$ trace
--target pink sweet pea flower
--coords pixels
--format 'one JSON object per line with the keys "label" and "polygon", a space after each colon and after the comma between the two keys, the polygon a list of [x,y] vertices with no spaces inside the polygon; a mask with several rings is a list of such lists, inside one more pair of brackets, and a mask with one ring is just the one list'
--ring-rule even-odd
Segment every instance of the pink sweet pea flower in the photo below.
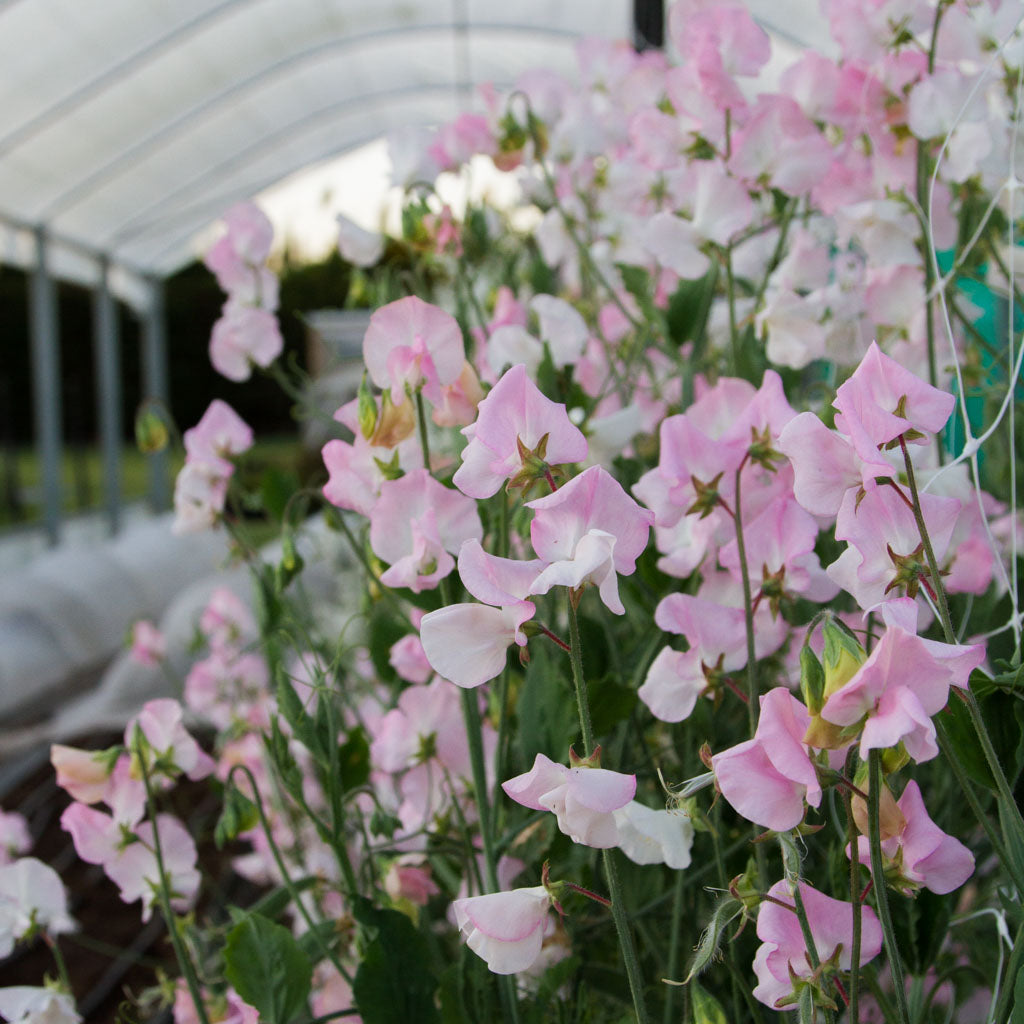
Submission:
{"label": "pink sweet pea flower", "polygon": [[[895,587],[901,587],[912,596],[916,593],[919,575],[924,566],[921,537],[913,512],[891,486],[879,486],[859,496],[856,487],[847,491],[837,514],[835,537],[850,544],[839,558],[825,569],[833,581],[853,595],[862,608],[869,610],[885,600]],[[960,512],[961,503],[958,499],[924,493],[920,496],[921,508],[937,560],[941,563]],[[910,571],[918,565],[918,573]]]}
{"label": "pink sweet pea flower", "polygon": [[[927,813],[917,782],[910,780],[897,804],[905,823],[899,834],[882,840],[883,868],[887,880],[906,895],[913,895],[922,886],[939,895],[951,892],[963,885],[974,872],[975,860],[970,851],[956,839],[940,830]],[[867,836],[858,836],[859,862],[870,865],[870,845]]]}
{"label": "pink sweet pea flower", "polygon": [[7,812],[0,810],[0,865],[9,863],[16,858],[28,852],[32,845],[32,839],[27,820],[21,813],[15,811]]}
{"label": "pink sweet pea flower", "polygon": [[261,265],[267,261],[273,237],[273,228],[265,214],[253,203],[238,203],[222,217],[228,231],[211,247],[204,260],[205,265],[216,277],[221,288],[233,298],[269,309],[276,309],[277,299],[276,278]]}
{"label": "pink sweet pea flower", "polygon": [[708,687],[708,679],[704,673],[701,652],[692,650],[680,652],[666,646],[657,655],[651,665],[637,695],[657,719],[667,722],[677,722],[685,720],[692,713],[698,698]]}
{"label": "pink sweet pea flower", "polygon": [[[215,768],[215,761],[201,749],[196,741],[184,728],[182,707],[176,700],[164,698],[147,702],[137,717],[128,723],[125,732],[125,746],[137,757],[146,757],[147,771],[162,773],[177,771],[185,774],[189,779],[198,780],[212,774]],[[137,729],[144,738],[145,745],[140,746],[137,737]]]}
{"label": "pink sweet pea flower", "polygon": [[38,927],[51,936],[73,931],[78,927],[69,914],[66,891],[60,877],[54,869],[36,858],[25,857],[0,867],[0,958],[8,956],[12,951],[16,942]]}
{"label": "pink sweet pea flower", "polygon": [[[785,594],[803,594],[817,602],[830,601],[838,592],[838,586],[826,577],[814,552],[818,531],[817,521],[792,497],[781,496],[771,501],[761,512],[745,524],[746,558],[753,587],[761,582],[762,592],[777,613],[779,599]],[[742,579],[737,543],[734,538],[720,549],[719,560],[738,582]]]}
{"label": "pink sweet pea flower", "polygon": [[[119,888],[121,899],[127,903],[142,899],[142,921],[148,921],[152,910],[159,873],[155,854],[152,822],[144,821],[135,828],[137,840],[124,847],[111,858],[103,862],[104,871]],[[171,904],[176,911],[184,912],[192,907],[199,890],[201,875],[196,866],[197,852],[191,836],[178,819],[168,814],[160,814],[157,818],[163,863],[172,897]]]}
{"label": "pink sweet pea flower", "polygon": [[55,744],[51,746],[50,761],[56,772],[57,785],[64,789],[74,800],[86,804],[92,804],[106,799],[113,767],[112,759],[106,751],[91,751]]}
{"label": "pink sweet pea flower", "polygon": [[636,777],[604,769],[583,766],[570,768],[552,761],[538,752],[532,770],[501,784],[505,793],[518,803],[536,810],[549,810],[556,814],[559,829],[577,843],[597,848],[609,848],[619,845],[619,833],[614,812],[627,805],[636,794]]}
{"label": "pink sweet pea flower", "polygon": [[167,647],[166,639],[162,632],[149,620],[139,620],[132,626],[130,653],[132,659],[140,665],[155,666],[166,657]]}
{"label": "pink sweet pea flower", "polygon": [[870,749],[884,749],[902,742],[911,758],[920,763],[938,754],[932,717],[946,705],[950,686],[967,687],[970,672],[985,659],[984,645],[960,646],[926,641],[898,625],[890,625],[863,664],[849,681],[828,698],[820,713],[825,720],[840,726],[853,726],[864,720],[860,744],[861,757],[866,759]]}
{"label": "pink sweet pea flower", "polygon": [[[243,1001],[231,987],[221,995],[213,997],[203,989],[203,1000],[208,1020],[214,1024],[259,1024],[259,1015],[257,1010]],[[180,977],[175,986],[175,996],[173,1006],[173,1024],[200,1024],[200,1019],[186,981]]]}
{"label": "pink sweet pea flower", "polygon": [[660,265],[672,271],[681,278],[691,280],[703,277],[710,265],[710,259],[700,250],[701,239],[691,222],[678,216],[671,211],[664,210],[654,214],[647,222],[643,232],[644,247]]}
{"label": "pink sweet pea flower", "polygon": [[363,343],[364,360],[371,379],[381,389],[390,388],[392,401],[396,406],[404,400],[406,386],[414,391],[422,387],[425,396],[433,402],[441,401],[441,387],[452,383],[460,376],[465,358],[463,338],[457,322],[449,313],[414,296],[408,296],[378,309],[372,316]]}
{"label": "pink sweet pea flower", "polygon": [[663,863],[674,870],[682,870],[690,865],[694,831],[690,818],[681,812],[652,809],[634,800],[614,812],[614,816],[619,835],[618,846],[629,859],[638,864]]}
{"label": "pink sweet pea flower", "polygon": [[[122,900],[129,903],[141,897],[143,901],[143,920],[148,920],[155,895],[154,886],[159,876],[153,845],[153,827],[150,821],[140,822],[145,808],[145,794],[142,783],[130,778],[129,758],[125,756],[119,761],[111,778],[111,788],[104,798],[113,811],[111,815],[77,802],[70,805],[61,816],[61,826],[70,834],[78,856],[88,863],[101,865],[108,876],[120,887]],[[199,886],[200,876],[195,866],[197,857],[196,848],[188,832],[173,816],[164,814],[157,817],[164,863],[173,894],[172,905],[183,911],[191,906]]]}
{"label": "pink sweet pea flower", "polygon": [[742,129],[736,133],[729,169],[738,176],[754,183],[768,182],[774,187],[791,195],[797,195],[809,190],[823,178],[832,163],[832,147],[816,125],[806,117],[795,101],[786,96],[762,94],[759,98]]}
{"label": "pink sweet pea flower", "polygon": [[583,353],[589,333],[586,323],[576,308],[564,300],[548,294],[537,294],[530,300],[529,308],[538,318],[540,340],[548,345],[555,366],[559,368],[574,365]]}
{"label": "pink sweet pea flower", "polygon": [[492,972],[498,974],[512,974],[527,970],[538,959],[549,924],[550,898],[544,886],[539,886],[458,899],[452,904],[457,925],[471,949],[485,961]]}
{"label": "pink sweet pea flower", "polygon": [[342,257],[355,266],[366,268],[371,267],[378,263],[384,251],[385,239],[379,232],[366,230],[343,214],[338,214],[336,218],[338,226],[338,248]]}
{"label": "pink sweet pea flower", "polygon": [[380,578],[386,586],[397,587],[407,586],[415,592],[432,588],[455,567],[455,555],[465,540],[482,540],[482,528],[475,502],[459,492],[445,487],[423,469],[417,469],[396,480],[384,482],[370,518],[370,543],[375,555],[392,565]]}
{"label": "pink sweet pea flower", "polygon": [[[760,904],[756,932],[763,943],[756,953],[753,966],[759,983],[752,993],[761,1002],[775,1010],[795,1004],[794,979],[810,979],[812,972],[806,953],[806,946],[789,885],[784,879],[772,885],[768,895],[784,905],[766,900]],[[849,971],[852,966],[852,909],[850,904],[824,895],[802,881],[799,888],[819,961],[822,965],[838,952],[837,966],[840,971]],[[874,912],[869,906],[862,906],[860,966],[865,965],[881,951],[883,930]]]}
{"label": "pink sweet pea flower", "polygon": [[427,682],[434,670],[426,656],[420,637],[415,634],[409,634],[395,643],[389,651],[389,663],[399,677],[407,682],[421,684]]}
{"label": "pink sweet pea flower", "polygon": [[237,645],[255,633],[256,625],[248,605],[230,588],[221,586],[213,590],[199,620],[199,630],[214,649]]}
{"label": "pink sweet pea flower", "polygon": [[468,426],[474,422],[479,405],[485,396],[478,375],[469,361],[465,361],[461,372],[452,384],[442,387],[440,401],[436,403],[432,411],[432,420],[439,426]]}
{"label": "pink sweet pea flower", "polygon": [[523,470],[522,448],[534,452],[545,438],[543,461],[551,465],[580,462],[586,457],[588,448],[586,438],[570,421],[564,405],[553,402],[544,396],[528,377],[524,365],[518,364],[507,371],[480,404],[476,422],[462,430],[469,441],[462,453],[462,464],[453,476],[453,483],[468,497],[483,499],[494,495],[505,481],[513,478]]}
{"label": "pink sweet pea flower", "polygon": [[269,219],[259,206],[251,202],[240,202],[231,207],[222,217],[227,230],[224,237],[228,239],[234,252],[247,264],[254,265],[264,263],[268,258],[273,238],[273,227]]}
{"label": "pink sweet pea flower", "polygon": [[267,367],[279,356],[283,348],[283,340],[276,316],[268,310],[254,306],[228,302],[212,330],[209,345],[210,364],[223,376],[233,381],[240,382],[250,379],[253,366]]}
{"label": "pink sweet pea flower", "polygon": [[532,593],[543,594],[558,585],[577,588],[590,581],[598,586],[603,601],[614,613],[623,614],[624,608],[618,596],[617,574],[630,575],[635,571],[636,561],[646,546],[654,514],[637,504],[602,467],[594,465],[555,492],[526,504],[536,512],[531,528],[531,539],[537,555],[549,564],[532,585]]}
{"label": "pink sweet pea flower", "polygon": [[[861,461],[850,442],[836,432],[829,430],[814,413],[806,412],[799,414],[784,427],[778,438],[778,449],[789,458],[794,470],[794,496],[801,506],[813,515],[833,517],[837,514],[847,490],[861,485]],[[892,467],[876,451],[871,464],[878,472],[871,475],[892,476]]]}
{"label": "pink sweet pea flower", "polygon": [[188,458],[175,480],[174,502],[175,517],[171,532],[178,534],[196,532],[212,528],[218,520],[225,504],[229,482],[234,470],[231,462],[218,458],[208,459]]}
{"label": "pink sweet pea flower", "polygon": [[80,1024],[82,1017],[76,1012],[74,998],[71,994],[48,987],[22,986],[0,987],[0,1016],[10,1024]]}
{"label": "pink sweet pea flower", "polygon": [[523,648],[528,640],[521,627],[535,614],[535,605],[526,598],[543,567],[541,560],[520,561],[487,554],[477,540],[467,540],[460,549],[458,564],[461,578],[468,591],[484,604],[453,604],[424,615],[420,627],[420,637],[426,657],[433,669],[450,681],[464,687],[474,687],[498,675],[505,668],[507,648],[514,643]]}
{"label": "pink sweet pea flower", "polygon": [[[455,690],[442,680],[436,679],[429,684],[412,686],[402,692],[398,700],[398,706],[385,714],[372,731],[371,760],[375,768],[388,773],[400,772],[419,763],[424,750],[424,741],[430,739],[430,753],[454,778],[470,773],[469,749],[462,723],[460,700]],[[492,729],[485,727],[485,747],[493,746],[496,736]]]}
{"label": "pink sweet pea flower", "polygon": [[[860,454],[866,459],[871,450],[861,452],[862,445],[878,447],[911,430],[926,434],[936,434],[945,424],[955,404],[953,395],[933,387],[880,351],[873,341],[854,374],[838,389],[833,405],[840,412],[836,417],[836,427],[851,437]],[[917,438],[917,443],[929,444],[929,438]]]}
{"label": "pink sweet pea flower", "polygon": [[253,431],[232,408],[229,404],[219,399],[213,399],[199,423],[184,433],[184,442],[187,455],[202,458],[223,458],[244,453],[253,445]]}
{"label": "pink sweet pea flower", "polygon": [[416,854],[393,861],[383,881],[385,891],[393,901],[405,900],[417,906],[426,906],[430,898],[441,891],[431,876],[430,868],[424,857]]}
{"label": "pink sweet pea flower", "polygon": [[[670,594],[661,601],[655,610],[655,624],[663,630],[685,636],[690,649],[682,653],[665,647],[652,664],[638,695],[656,717],[667,722],[681,721],[690,716],[700,694],[712,685],[714,677],[736,671],[747,663],[745,611],[731,602],[728,590],[720,585],[721,577],[709,576],[698,595]],[[788,629],[781,617],[773,617],[766,602],[755,612],[755,653],[759,659],[771,653],[784,642]]]}
{"label": "pink sweet pea flower", "polygon": [[513,605],[497,608],[482,604],[458,603],[427,613],[421,625],[421,639],[426,657],[432,668],[445,679],[465,688],[473,688],[499,675],[505,669],[508,648],[514,643],[523,648],[528,640],[520,627],[533,616],[535,608],[532,602],[524,601]]}
{"label": "pink sweet pea flower", "polygon": [[785,832],[795,827],[804,818],[805,802],[814,808],[820,805],[822,793],[817,773],[802,739],[810,723],[810,717],[805,707],[784,687],[777,687],[760,697],[761,711],[754,738],[714,755],[712,764],[718,786],[723,796],[738,813],[752,822],[778,832]]}

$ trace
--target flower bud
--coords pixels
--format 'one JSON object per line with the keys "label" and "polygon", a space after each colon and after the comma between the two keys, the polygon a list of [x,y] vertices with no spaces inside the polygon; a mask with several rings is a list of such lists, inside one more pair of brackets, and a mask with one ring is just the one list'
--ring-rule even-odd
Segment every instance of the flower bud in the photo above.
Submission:
{"label": "flower bud", "polygon": [[358,391],[357,418],[360,431],[364,438],[368,440],[372,437],[375,431],[378,416],[376,403],[368,385],[366,372],[364,371]]}
{"label": "flower bud", "polygon": [[381,408],[380,415],[376,422],[376,427],[370,439],[370,443],[375,446],[393,448],[412,434],[416,428],[416,420],[411,400],[407,397],[396,406],[392,403],[389,391],[383,391],[381,399]]}
{"label": "flower bud", "polygon": [[848,629],[836,620],[828,618],[823,626],[823,634],[825,642],[824,653],[824,680],[823,703],[852,679],[867,658],[867,654]]}
{"label": "flower bud", "polygon": [[[898,837],[906,827],[906,820],[887,784],[883,782],[880,793],[879,808],[879,829],[882,842]],[[862,835],[869,836],[869,818],[867,801],[855,793],[851,802],[851,809],[856,826]],[[855,781],[862,792],[866,791],[868,783],[867,764],[862,764]]]}
{"label": "flower bud", "polygon": [[820,662],[809,645],[805,644],[800,650],[800,688],[805,704],[812,715],[818,715],[824,702],[823,697],[825,682],[824,672]]}
{"label": "flower bud", "polygon": [[165,412],[160,405],[152,400],[147,400],[141,404],[136,414],[135,423],[136,445],[143,454],[154,454],[167,448],[169,442],[170,432]]}

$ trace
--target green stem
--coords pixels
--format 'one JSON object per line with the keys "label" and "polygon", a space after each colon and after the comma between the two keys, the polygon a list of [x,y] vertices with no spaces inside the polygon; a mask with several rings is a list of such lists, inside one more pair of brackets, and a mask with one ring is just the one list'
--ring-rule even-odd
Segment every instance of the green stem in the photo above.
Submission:
{"label": "green stem", "polygon": [[[686,874],[682,871],[677,871],[674,888],[666,976],[672,979],[675,975],[679,960],[683,904],[686,888]],[[672,1024],[674,1018],[675,986],[670,984],[667,988],[663,1016],[663,1024]]]}
{"label": "green stem", "polygon": [[[354,900],[359,891],[358,884],[347,846],[344,832],[345,824],[345,811],[341,786],[341,771],[338,761],[339,748],[337,743],[331,743],[329,747],[329,771],[320,773],[322,786],[327,793],[330,805],[330,814],[332,838],[331,846],[348,887],[348,898]],[[320,700],[324,700],[327,715],[328,735],[338,736],[340,730],[334,718],[334,705],[330,694],[321,696]]]}
{"label": "green stem", "polygon": [[[927,353],[930,385],[938,387],[933,293],[935,282],[935,268],[926,251],[925,265],[926,327]],[[928,188],[931,175],[931,164],[927,142],[918,140],[916,156],[916,199],[923,216],[926,229],[930,222],[928,210]],[[940,26],[946,4],[940,1],[936,6],[930,40],[928,56],[928,69],[930,75],[934,72],[936,50]],[[937,439],[940,466],[944,460],[941,435],[937,435]],[[928,238],[923,241],[928,245]]]}
{"label": "green stem", "polygon": [[903,969],[892,920],[883,868],[879,814],[882,782],[881,771],[881,751],[874,749],[869,752],[869,791],[868,795],[869,837],[871,856],[871,867],[878,914],[883,932],[884,943],[892,977],[893,996],[900,1024],[910,1024],[904,981]]}
{"label": "green stem", "polygon": [[915,521],[919,531],[935,592],[946,643],[956,644],[956,635],[952,623],[945,592],[936,558],[924,517],[912,463],[904,436],[900,434],[899,439],[904,458]]}
{"label": "green stem", "polygon": [[[990,770],[995,781],[998,794],[1013,824],[1018,837],[1024,841],[1024,821],[986,727],[975,694],[968,686],[963,692],[970,717]],[[943,628],[945,641],[949,644],[956,644],[956,638],[938,565],[924,519],[912,464],[904,437],[900,435],[900,444],[903,452],[915,518],[920,534],[936,597]]]}
{"label": "green stem", "polygon": [[422,391],[418,389],[415,393],[415,402],[417,413],[418,430],[422,453],[423,463],[424,468],[430,473],[431,469],[430,452],[425,410],[422,394]]}
{"label": "green stem", "polygon": [[[843,797],[847,819],[847,838],[850,848],[849,888],[852,915],[851,971],[849,981],[849,1003],[848,1018],[849,1024],[859,1024],[859,998],[860,966],[862,939],[862,920],[859,847],[858,846],[858,832],[854,819],[852,805],[852,792],[844,788]],[[853,777],[856,771],[857,751],[854,745],[847,756],[846,773],[847,777]]]}
{"label": "green stem", "polygon": [[341,976],[351,981],[351,977],[331,950],[323,940],[321,935],[291,877],[275,839],[265,811],[262,799],[251,771],[246,765],[236,764],[230,769],[227,781],[228,786],[232,784],[235,772],[239,771],[244,772],[249,781],[258,815],[272,855],[284,885],[294,905],[304,920],[325,958],[329,959]]}
{"label": "green stem", "polygon": [[49,948],[54,959],[63,989],[68,995],[73,995],[73,989],[70,977],[65,960],[59,946],[59,937],[44,933],[44,940]]}
{"label": "green stem", "polygon": [[154,854],[158,872],[157,891],[160,904],[178,964],[186,981],[200,1024],[210,1024],[194,966],[186,950],[178,929],[177,917],[171,905],[169,888],[160,839],[155,806],[147,761],[147,751],[141,728],[136,724],[132,745],[141,773],[146,795],[147,812],[152,825]]}
{"label": "green stem", "polygon": [[567,601],[570,629],[570,658],[575,692],[584,748],[584,757],[590,756],[594,749],[594,739],[589,704],[583,670],[582,661],[581,643],[574,599],[574,594],[570,590]]}
{"label": "green stem", "polygon": [[758,683],[757,676],[752,591],[745,547],[741,502],[741,473],[746,461],[745,457],[735,474],[734,522],[743,591],[747,657],[747,711],[750,736],[755,735],[758,719]]}
{"label": "green stem", "polygon": [[[806,954],[813,972],[817,972],[820,967],[820,960],[814,940],[800,890],[800,883],[799,879],[791,885],[795,911],[800,925],[805,944]],[[826,1024],[832,1024],[834,1018],[831,1010],[825,1008],[823,1011]]]}
{"label": "green stem", "polygon": [[739,336],[737,326],[735,295],[735,282],[732,263],[732,246],[728,245],[724,251],[724,260],[726,272],[726,287],[729,322],[730,348],[731,354],[733,375],[740,376],[740,363]]}
{"label": "green stem", "polygon": [[[752,738],[757,729],[759,708],[752,590],[746,553],[742,516],[741,491],[741,474],[747,460],[745,456],[735,473],[735,492],[733,518],[737,542],[737,549],[743,590],[745,627],[747,654],[746,679],[747,683],[747,712],[749,733]],[[762,843],[754,842],[754,848],[759,887],[764,888],[767,883],[767,856]],[[760,833],[760,828],[753,826],[755,839]]]}
{"label": "green stem", "polygon": [[787,203],[779,223],[779,235],[773,252],[757,290],[752,308],[754,312],[758,311],[767,289],[771,274],[778,266],[782,258],[787,240],[788,232],[798,204],[798,197],[793,196]]}
{"label": "green stem", "polygon": [[1015,993],[1015,983],[1024,958],[1024,924],[1022,924],[1016,935],[1012,952],[1002,979],[1002,987],[993,1020],[997,1024],[1005,1024],[1009,1018],[1011,1007]]}
{"label": "green stem", "polygon": [[[490,802],[488,793],[482,735],[482,725],[475,690],[460,688],[463,718],[469,750],[474,793],[476,799],[485,866],[485,878],[489,892],[498,892],[500,888],[497,875],[497,862]],[[514,981],[511,976],[502,976],[499,982],[500,992],[506,1019],[512,1024],[519,1023],[518,1004]],[[441,586],[444,605],[448,603],[447,587]]]}
{"label": "green stem", "polygon": [[[611,903],[612,914],[632,996],[638,1024],[649,1024],[649,1018],[643,996],[643,982],[638,959],[624,904],[623,892],[612,850],[604,849],[602,855]],[[579,629],[573,592],[569,590],[567,598],[571,643],[570,658],[585,752],[586,757],[594,751],[594,737],[583,669]]]}

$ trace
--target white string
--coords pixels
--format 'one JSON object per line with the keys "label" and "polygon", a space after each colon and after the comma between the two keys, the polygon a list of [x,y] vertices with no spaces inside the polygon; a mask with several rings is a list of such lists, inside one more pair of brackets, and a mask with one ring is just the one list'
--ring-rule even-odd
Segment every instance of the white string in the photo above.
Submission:
{"label": "white string", "polygon": [[[1024,65],[1019,70],[1009,150],[1009,172],[1007,178],[995,193],[976,231],[945,277],[939,270],[933,224],[934,195],[940,168],[953,134],[964,118],[977,93],[988,80],[1010,41],[1024,22],[1023,14],[1001,42],[970,90],[941,146],[930,177],[925,222],[929,256],[936,280],[935,295],[938,299],[955,371],[959,404],[965,432],[965,445],[960,455],[938,471],[925,486],[925,490],[947,470],[965,461],[971,461],[974,494],[984,527],[987,541],[1003,585],[1010,595],[1011,615],[1005,626],[995,632],[1010,628],[1014,631],[1015,648],[1019,650],[1021,638],[1021,618],[1018,606],[1017,530],[1011,528],[1011,550],[1009,575],[992,531],[982,498],[977,453],[998,428],[1008,412],[1010,429],[1010,507],[1011,525],[1016,526],[1015,406],[1013,401],[1024,355],[1024,345],[1015,353],[1014,246],[1013,224],[1016,192],[1019,186],[1016,175],[1016,149],[1021,117],[1021,96],[1024,85]],[[1009,262],[1008,371],[1007,389],[994,421],[978,438],[973,435],[967,412],[964,381],[945,292],[957,269],[976,244],[1004,191],[1009,191],[1010,211],[1008,219]]]}

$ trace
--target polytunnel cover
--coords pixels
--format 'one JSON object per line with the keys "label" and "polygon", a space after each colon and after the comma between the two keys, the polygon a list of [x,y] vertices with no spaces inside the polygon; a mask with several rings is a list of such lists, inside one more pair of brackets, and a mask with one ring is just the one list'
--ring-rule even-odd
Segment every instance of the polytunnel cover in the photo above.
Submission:
{"label": "polytunnel cover", "polygon": [[251,196],[307,166],[349,151],[402,126],[440,124],[477,105],[479,84],[511,85],[528,68],[542,66],[571,71],[574,42],[582,35],[629,38],[633,5],[627,0],[427,0],[367,3],[347,0],[0,0],[0,103],[5,113],[0,130],[0,260],[30,266],[35,252],[32,229],[43,226],[50,239],[52,271],[85,281],[95,272],[95,254],[106,254],[116,268],[142,276],[165,276],[193,258],[192,238],[237,199]]}

